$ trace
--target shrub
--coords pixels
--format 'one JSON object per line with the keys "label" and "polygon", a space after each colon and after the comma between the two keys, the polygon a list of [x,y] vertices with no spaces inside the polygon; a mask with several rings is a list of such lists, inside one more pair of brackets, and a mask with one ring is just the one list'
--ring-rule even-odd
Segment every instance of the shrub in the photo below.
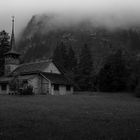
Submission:
{"label": "shrub", "polygon": [[138,85],[135,90],[135,93],[136,97],[140,97],[140,85]]}
{"label": "shrub", "polygon": [[27,86],[26,88],[20,89],[20,95],[33,95],[34,94],[33,91],[33,87],[31,86]]}

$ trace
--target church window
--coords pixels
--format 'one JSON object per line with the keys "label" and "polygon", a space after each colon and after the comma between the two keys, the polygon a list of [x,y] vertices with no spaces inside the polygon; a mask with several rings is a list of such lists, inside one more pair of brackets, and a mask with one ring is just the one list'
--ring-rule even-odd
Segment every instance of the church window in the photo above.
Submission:
{"label": "church window", "polygon": [[58,84],[54,84],[54,90],[59,90],[59,85]]}
{"label": "church window", "polygon": [[71,88],[70,85],[67,85],[66,88],[67,91],[70,91]]}

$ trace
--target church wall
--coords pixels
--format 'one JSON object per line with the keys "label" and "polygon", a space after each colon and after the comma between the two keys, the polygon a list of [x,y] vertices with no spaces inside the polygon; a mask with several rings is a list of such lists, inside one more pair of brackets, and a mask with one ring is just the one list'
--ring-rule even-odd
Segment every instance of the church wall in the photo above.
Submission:
{"label": "church wall", "polygon": [[40,88],[39,94],[50,94],[50,82],[48,80],[41,76],[39,76],[39,82],[38,80],[39,90]]}
{"label": "church wall", "polygon": [[69,92],[66,88],[66,85],[59,85],[59,90],[54,90],[54,85],[52,85],[51,90],[51,95],[69,95],[73,94],[73,87],[71,85]]}
{"label": "church wall", "polygon": [[37,75],[33,75],[35,76],[29,80],[29,84],[33,86],[33,92],[36,94],[50,94],[50,82],[46,80],[46,79],[41,76]]}
{"label": "church wall", "polygon": [[28,80],[29,86],[30,84],[33,88],[33,91],[35,94],[39,94],[40,92],[39,78],[37,75],[33,78]]}
{"label": "church wall", "polygon": [[41,87],[42,85],[42,93],[45,94],[50,94],[50,88],[49,90],[50,86],[49,83],[50,85],[49,81],[45,80],[47,79],[42,78]]}

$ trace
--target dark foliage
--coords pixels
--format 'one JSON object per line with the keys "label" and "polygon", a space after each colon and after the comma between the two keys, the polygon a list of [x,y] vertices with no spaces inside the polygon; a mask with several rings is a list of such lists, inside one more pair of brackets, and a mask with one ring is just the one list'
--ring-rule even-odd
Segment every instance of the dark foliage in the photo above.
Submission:
{"label": "dark foliage", "polygon": [[115,54],[111,54],[107,59],[104,66],[100,71],[98,77],[99,90],[102,91],[108,91],[112,92],[123,91],[133,91],[135,88],[137,84],[137,81],[138,75],[136,71],[138,70],[137,63],[136,65],[137,60],[135,58],[134,60],[126,55],[127,54],[124,54],[123,50],[118,50]]}
{"label": "dark foliage", "polygon": [[34,94],[33,91],[33,87],[30,85],[28,85],[28,82],[23,80],[21,80],[17,77],[19,76],[17,76],[13,77],[14,78],[10,81],[9,85],[10,83],[10,88],[12,92],[13,93],[9,93],[11,94],[26,95],[33,95]]}
{"label": "dark foliage", "polygon": [[93,74],[94,76],[93,68],[93,64],[91,54],[89,47],[85,44],[82,49],[81,52],[79,59],[79,62],[76,61],[78,61],[74,51],[71,46],[65,46],[63,42],[61,42],[56,48],[54,52],[53,60],[56,62],[65,69],[65,73],[68,77],[74,81],[75,85],[75,89],[78,90],[88,91],[95,90],[94,88],[94,84],[95,80]]}
{"label": "dark foliage", "polygon": [[135,88],[135,93],[136,97],[139,97],[140,99],[140,85],[137,85],[136,90]]}
{"label": "dark foliage", "polygon": [[85,90],[83,91],[90,90],[94,90],[92,89],[93,87],[93,63],[91,55],[90,50],[87,45],[88,44],[85,44],[81,51],[81,52],[78,65],[77,64],[77,68],[75,74],[75,80],[78,84],[81,90]]}
{"label": "dark foliage", "polygon": [[55,62],[62,67],[66,69],[67,67],[67,62],[68,64],[67,60],[67,56],[66,47],[64,43],[62,41],[59,45],[58,43],[57,46],[54,52],[53,57],[54,62]]}
{"label": "dark foliage", "polygon": [[9,42],[10,37],[8,33],[3,30],[3,31],[0,32],[0,76],[4,75],[4,62],[5,64],[4,58],[4,54],[10,50],[10,40]]}
{"label": "dark foliage", "polygon": [[32,86],[27,86],[27,87],[20,90],[19,89],[19,94],[22,95],[33,95],[34,93],[33,94],[33,90]]}

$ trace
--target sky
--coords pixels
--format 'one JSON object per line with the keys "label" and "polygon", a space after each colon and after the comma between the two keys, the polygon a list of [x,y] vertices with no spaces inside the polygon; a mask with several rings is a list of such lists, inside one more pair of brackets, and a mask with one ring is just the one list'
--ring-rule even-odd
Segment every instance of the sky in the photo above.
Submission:
{"label": "sky", "polygon": [[48,14],[49,13],[58,13],[61,15],[67,15],[73,17],[75,17],[75,19],[80,18],[84,18],[89,17],[92,21],[96,20],[101,24],[105,24],[112,27],[119,26],[126,26],[136,24],[140,25],[140,0],[0,0],[0,30],[4,29],[8,32],[12,31],[11,30],[11,16],[15,16],[16,34],[18,35],[26,25],[33,15],[44,13]]}

